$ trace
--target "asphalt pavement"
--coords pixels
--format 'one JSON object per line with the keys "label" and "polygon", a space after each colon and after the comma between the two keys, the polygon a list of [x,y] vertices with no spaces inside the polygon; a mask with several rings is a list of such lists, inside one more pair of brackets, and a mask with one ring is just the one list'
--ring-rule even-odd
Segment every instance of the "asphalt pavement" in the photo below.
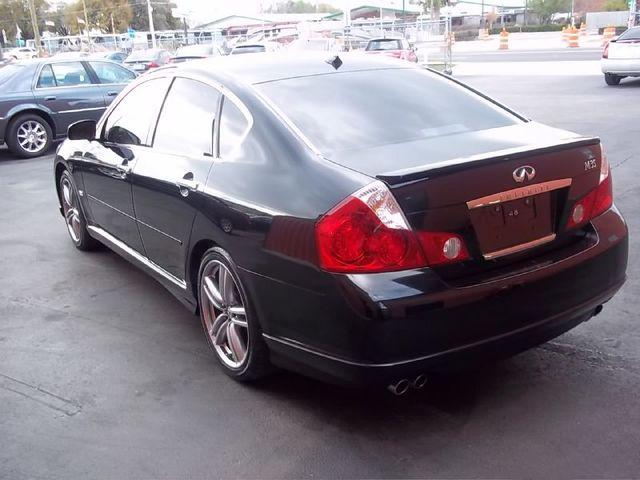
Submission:
{"label": "asphalt pavement", "polygon": [[492,51],[458,52],[454,50],[452,57],[453,63],[468,62],[508,62],[559,61],[576,61],[599,60],[602,54],[602,49],[598,48],[581,48],[577,49],[563,48],[552,48],[554,49],[514,50],[507,50],[503,51],[497,50]]}
{"label": "asphalt pavement", "polygon": [[640,354],[638,241],[640,225],[638,207],[640,155],[637,150],[640,81],[625,81],[619,88],[606,87],[601,76],[564,76],[510,77],[472,76],[463,80],[538,121],[602,138],[612,164],[616,202],[626,216],[631,233],[629,275],[626,286],[599,316],[545,345],[476,372],[432,379],[425,389],[397,398],[385,391],[341,389],[285,372],[251,386],[236,384],[220,372],[200,330],[199,321],[150,278],[111,252],[80,253],[71,245],[56,206],[51,156],[33,160],[16,160],[5,150],[0,150],[0,460],[0,478],[102,478],[400,478],[409,477],[628,478],[640,475]]}

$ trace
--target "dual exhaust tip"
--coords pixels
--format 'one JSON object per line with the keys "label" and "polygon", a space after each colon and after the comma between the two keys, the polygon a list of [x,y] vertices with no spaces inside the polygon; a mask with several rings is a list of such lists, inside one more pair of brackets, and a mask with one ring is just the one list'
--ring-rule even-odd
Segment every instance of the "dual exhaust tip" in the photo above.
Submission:
{"label": "dual exhaust tip", "polygon": [[418,389],[422,389],[426,384],[428,379],[425,374],[420,374],[411,380],[404,378],[397,381],[388,385],[387,388],[390,392],[397,396],[401,396],[408,392],[409,388]]}

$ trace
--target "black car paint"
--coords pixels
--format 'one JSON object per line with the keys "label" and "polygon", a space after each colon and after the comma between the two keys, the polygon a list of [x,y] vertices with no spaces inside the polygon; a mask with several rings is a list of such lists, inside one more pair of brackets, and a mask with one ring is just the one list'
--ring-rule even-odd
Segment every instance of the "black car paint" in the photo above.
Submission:
{"label": "black car paint", "polygon": [[[52,58],[27,61],[22,64],[23,71],[18,73],[0,87],[0,143],[5,142],[5,132],[11,120],[21,113],[29,111],[39,114],[50,124],[55,138],[59,139],[66,137],[68,126],[74,122],[86,119],[98,120],[119,92],[124,88],[125,84],[101,84],[89,62],[100,62],[105,60],[93,59],[63,59],[57,60]],[[37,87],[37,81],[43,66],[59,63],[66,63],[80,61],[84,66],[93,84],[70,87]],[[71,112],[62,113],[66,110]]]}
{"label": "black car paint", "polygon": [[[489,357],[512,353],[552,338],[594,315],[624,282],[627,257],[627,228],[615,207],[595,220],[585,231],[582,241],[542,254],[536,263],[503,268],[499,275],[475,285],[456,287],[430,268],[378,274],[341,275],[322,272],[315,263],[313,228],[316,220],[343,199],[374,179],[370,176],[326,160],[250,84],[281,76],[282,66],[274,63],[272,70],[243,66],[244,77],[198,60],[185,67],[159,69],[147,78],[180,76],[195,79],[218,89],[225,97],[243,105],[252,115],[252,126],[238,157],[231,160],[218,157],[219,131],[215,131],[214,150],[207,176],[199,172],[202,187],[185,192],[178,184],[179,172],[172,178],[151,168],[141,175],[136,169],[136,160],[157,155],[148,147],[120,147],[95,141],[66,141],[59,150],[54,161],[57,175],[63,167],[71,170],[82,194],[82,206],[90,223],[94,221],[94,208],[104,208],[111,216],[110,222],[127,232],[116,235],[139,252],[135,255],[108,239],[106,243],[155,277],[193,311],[197,310],[197,273],[201,254],[214,243],[229,252],[239,267],[241,279],[249,293],[274,363],[326,380],[347,383],[381,383],[426,370],[475,361],[475,354]],[[148,262],[148,252],[165,248],[168,229],[177,243],[170,265],[159,272],[157,262]],[[293,255],[275,236],[286,229],[293,229],[310,244]],[[146,202],[163,224],[142,226],[135,216],[137,202]],[[495,150],[514,146],[497,128],[490,138]],[[298,65],[298,74],[312,74],[320,68],[311,62]],[[530,123],[528,133],[533,137],[551,132]],[[527,313],[516,318],[504,312],[514,310],[527,304]],[[161,235],[141,237],[141,227],[156,229]],[[99,136],[113,105],[96,127]],[[356,62],[346,63],[345,70],[364,68]],[[366,60],[368,68],[376,68],[381,59]],[[88,175],[101,179],[87,189]],[[130,174],[121,174],[125,164],[134,165]],[[599,230],[608,232],[606,238],[599,237]]]}

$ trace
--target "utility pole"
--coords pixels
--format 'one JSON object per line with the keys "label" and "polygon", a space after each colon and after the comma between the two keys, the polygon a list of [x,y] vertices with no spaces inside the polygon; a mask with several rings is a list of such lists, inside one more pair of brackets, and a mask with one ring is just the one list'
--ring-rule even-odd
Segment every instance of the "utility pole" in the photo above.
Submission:
{"label": "utility pole", "polygon": [[34,34],[35,47],[38,52],[38,56],[42,56],[42,52],[40,36],[36,15],[36,11],[35,7],[34,0],[29,0],[29,7],[32,25],[33,30]]}
{"label": "utility pole", "polygon": [[148,13],[149,23],[149,27],[152,39],[152,48],[156,48],[157,44],[156,42],[154,25],[153,20],[153,11],[150,0],[147,0]]}
{"label": "utility pole", "polygon": [[87,37],[89,49],[90,52],[93,52],[89,30],[89,26],[87,13],[86,4],[85,0],[82,0],[84,14],[85,26]]}
{"label": "utility pole", "polygon": [[524,21],[523,21],[525,28],[527,25],[527,14],[528,2],[529,1],[525,0],[524,15]]}

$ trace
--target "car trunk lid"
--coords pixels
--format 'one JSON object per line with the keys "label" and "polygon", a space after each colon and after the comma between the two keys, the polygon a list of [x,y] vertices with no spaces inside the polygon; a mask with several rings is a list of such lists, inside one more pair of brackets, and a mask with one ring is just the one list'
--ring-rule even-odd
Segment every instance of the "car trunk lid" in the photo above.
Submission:
{"label": "car trunk lid", "polygon": [[[405,168],[377,172],[373,175],[389,186],[411,225],[417,231],[457,233],[463,237],[473,261],[477,263],[487,262],[555,241],[562,233],[571,204],[598,185],[601,157],[598,138],[588,138],[535,124],[527,123],[492,130],[442,136],[413,144],[411,148],[395,145],[396,157]],[[369,162],[363,170],[370,174],[383,163],[374,152],[369,152]],[[353,169],[366,164],[352,158],[349,164]]]}

